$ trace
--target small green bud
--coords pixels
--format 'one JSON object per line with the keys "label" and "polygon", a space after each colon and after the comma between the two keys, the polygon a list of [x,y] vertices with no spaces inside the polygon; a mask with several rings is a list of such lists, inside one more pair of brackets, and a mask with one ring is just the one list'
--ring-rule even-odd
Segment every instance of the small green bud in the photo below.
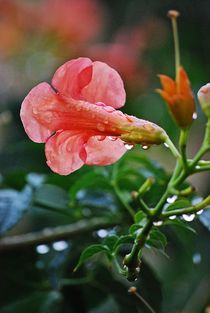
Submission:
{"label": "small green bud", "polygon": [[203,111],[208,118],[210,118],[210,83],[205,84],[207,85],[202,86],[199,90],[197,94],[201,107]]}

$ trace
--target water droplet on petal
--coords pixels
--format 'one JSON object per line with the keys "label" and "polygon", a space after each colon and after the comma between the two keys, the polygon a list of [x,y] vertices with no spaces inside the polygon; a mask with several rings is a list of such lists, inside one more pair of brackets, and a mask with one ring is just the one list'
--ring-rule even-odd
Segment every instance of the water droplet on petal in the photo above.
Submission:
{"label": "water droplet on petal", "polygon": [[142,149],[145,150],[147,150],[151,147],[147,145],[146,145],[142,145]]}
{"label": "water droplet on petal", "polygon": [[106,105],[102,102],[97,102],[96,105],[101,107],[105,107]]}
{"label": "water droplet on petal", "polygon": [[152,223],[154,224],[152,225],[157,226],[161,226],[163,223],[163,221],[156,221]]}
{"label": "water droplet on petal", "polygon": [[99,131],[104,131],[105,129],[105,128],[104,124],[100,123],[99,122],[96,126]]}
{"label": "water droplet on petal", "polygon": [[117,137],[109,136],[108,135],[109,140],[114,141],[118,140],[117,139]]}
{"label": "water droplet on petal", "polygon": [[185,221],[190,222],[194,220],[195,216],[195,214],[183,214],[182,216]]}
{"label": "water droplet on petal", "polygon": [[195,264],[199,264],[201,262],[202,258],[200,253],[195,253],[192,258],[193,263]]}
{"label": "water droplet on petal", "polygon": [[204,210],[202,209],[197,212],[198,215],[202,214]]}
{"label": "water droplet on petal", "polygon": [[34,115],[38,114],[38,111],[36,107],[32,109],[33,114],[36,114]]}
{"label": "water droplet on petal", "polygon": [[167,198],[167,202],[170,204],[174,203],[176,201],[177,197],[178,196],[174,195],[172,196]]}
{"label": "water droplet on petal", "polygon": [[110,122],[108,120],[104,120],[104,124],[108,124]]}
{"label": "water droplet on petal", "polygon": [[94,119],[96,115],[94,114],[91,115],[93,119]]}
{"label": "water droplet on petal", "polygon": [[171,220],[172,220],[176,219],[176,215],[173,215],[168,218]]}
{"label": "water droplet on petal", "polygon": [[104,106],[103,108],[106,112],[111,113],[116,110],[112,107],[110,106]]}
{"label": "water droplet on petal", "polygon": [[165,141],[164,146],[167,148],[169,148],[169,146]]}
{"label": "water droplet on petal", "polygon": [[134,145],[132,144],[126,144],[128,143],[124,144],[124,145],[127,150],[129,150],[133,149]]}
{"label": "water droplet on petal", "polygon": [[197,113],[195,111],[192,116],[193,120],[196,120],[197,118]]}
{"label": "water droplet on petal", "polygon": [[106,136],[97,136],[97,140],[100,141],[101,141],[105,140]]}

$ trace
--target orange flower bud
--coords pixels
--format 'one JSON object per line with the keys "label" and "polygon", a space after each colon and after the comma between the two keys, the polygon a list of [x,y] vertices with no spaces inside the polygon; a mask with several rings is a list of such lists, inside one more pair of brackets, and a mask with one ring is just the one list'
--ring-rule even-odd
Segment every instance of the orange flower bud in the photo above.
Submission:
{"label": "orange flower bud", "polygon": [[195,103],[189,80],[184,68],[180,66],[178,72],[178,76],[176,80],[174,80],[169,77],[165,75],[159,75],[160,81],[163,89],[158,89],[156,90],[166,102],[168,105],[169,109],[177,123],[181,128],[185,128],[191,125],[193,119],[193,115],[195,112]]}

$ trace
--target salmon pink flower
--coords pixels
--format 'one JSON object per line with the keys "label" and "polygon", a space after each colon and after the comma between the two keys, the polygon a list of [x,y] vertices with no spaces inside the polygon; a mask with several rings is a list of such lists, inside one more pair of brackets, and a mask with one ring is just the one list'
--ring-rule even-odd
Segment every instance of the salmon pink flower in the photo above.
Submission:
{"label": "salmon pink flower", "polygon": [[32,141],[39,142],[46,142],[45,151],[47,163],[52,170],[62,175],[66,175],[80,168],[83,164],[94,165],[108,165],[117,161],[126,151],[126,147],[123,142],[134,144],[139,143],[144,145],[159,144],[165,141],[166,137],[164,130],[152,123],[124,114],[120,111],[116,110],[124,105],[126,95],[122,81],[118,73],[113,69],[104,63],[100,62],[93,62],[87,58],[79,58],[70,61],[61,66],[55,73],[52,80],[52,87],[45,82],[41,83],[32,89],[23,101],[21,109],[21,118],[26,132]]}
{"label": "salmon pink flower", "polygon": [[163,89],[157,89],[157,91],[167,103],[171,112],[177,123],[181,128],[185,128],[191,125],[193,119],[193,115],[195,111],[195,103],[189,80],[184,68],[180,66],[178,72],[178,76],[176,81],[165,75],[159,75],[160,81],[162,85]]}

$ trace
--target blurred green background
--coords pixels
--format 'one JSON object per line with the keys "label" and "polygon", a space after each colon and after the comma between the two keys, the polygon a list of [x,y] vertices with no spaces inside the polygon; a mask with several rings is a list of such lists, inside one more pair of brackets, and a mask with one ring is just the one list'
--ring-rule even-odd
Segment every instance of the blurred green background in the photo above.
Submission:
{"label": "blurred green background", "polygon": [[[30,0],[0,0],[0,134],[0,182],[2,191],[12,188],[22,193],[27,183],[36,187],[44,182],[61,188],[58,198],[51,199],[53,190],[45,190],[46,194],[36,196],[40,199],[8,234],[16,234],[38,230],[46,227],[62,225],[77,221],[82,217],[98,216],[100,207],[112,206],[115,211],[117,205],[110,195],[110,191],[92,195],[98,204],[79,202],[77,211],[67,215],[56,211],[63,206],[66,210],[65,198],[68,190],[67,202],[73,200],[69,196],[69,189],[89,169],[85,169],[68,177],[61,177],[51,173],[45,162],[44,146],[30,141],[24,131],[19,116],[21,102],[32,87],[42,81],[50,81],[56,69],[67,60],[81,56],[85,56],[105,62],[117,69],[123,78],[127,93],[127,102],[122,111],[155,122],[164,128],[176,143],[178,136],[178,129],[168,113],[166,106],[154,90],[159,87],[157,74],[161,73],[174,77],[174,52],[170,21],[166,16],[169,9],[175,9],[180,11],[178,23],[181,51],[181,61],[189,75],[194,93],[209,80],[210,58],[210,0],[157,1],[145,0]],[[127,294],[128,284],[111,271],[105,261],[97,260],[89,264],[77,274],[72,274],[72,270],[76,263],[81,250],[94,241],[99,241],[107,234],[94,232],[87,235],[80,234],[77,238],[57,248],[51,244],[45,246],[41,252],[32,246],[22,250],[1,252],[0,269],[0,313],[32,313],[61,312],[68,313],[149,312],[135,297]],[[205,218],[206,227],[197,219],[192,223],[198,234],[182,230],[172,230],[166,227],[164,231],[168,238],[167,257],[150,250],[145,251],[144,262],[137,286],[140,292],[157,312],[169,313],[210,313],[210,238],[209,233],[210,215]],[[193,124],[188,150],[189,157],[193,155],[201,142],[206,120],[197,102],[198,119]],[[165,147],[155,147],[143,153],[138,146],[135,152],[156,160],[168,171],[172,170],[174,162],[170,154]],[[209,193],[209,174],[202,174],[190,180],[203,196]],[[5,216],[5,206],[12,207],[9,201],[5,203],[0,201],[3,222]],[[26,200],[17,198],[15,194],[14,203],[26,201],[25,208],[29,206]],[[48,195],[51,202],[57,202],[57,207],[45,202]],[[18,219],[9,211],[14,221],[8,222],[13,226]],[[86,212],[80,213],[81,205]],[[0,221],[0,227],[5,223]]]}

